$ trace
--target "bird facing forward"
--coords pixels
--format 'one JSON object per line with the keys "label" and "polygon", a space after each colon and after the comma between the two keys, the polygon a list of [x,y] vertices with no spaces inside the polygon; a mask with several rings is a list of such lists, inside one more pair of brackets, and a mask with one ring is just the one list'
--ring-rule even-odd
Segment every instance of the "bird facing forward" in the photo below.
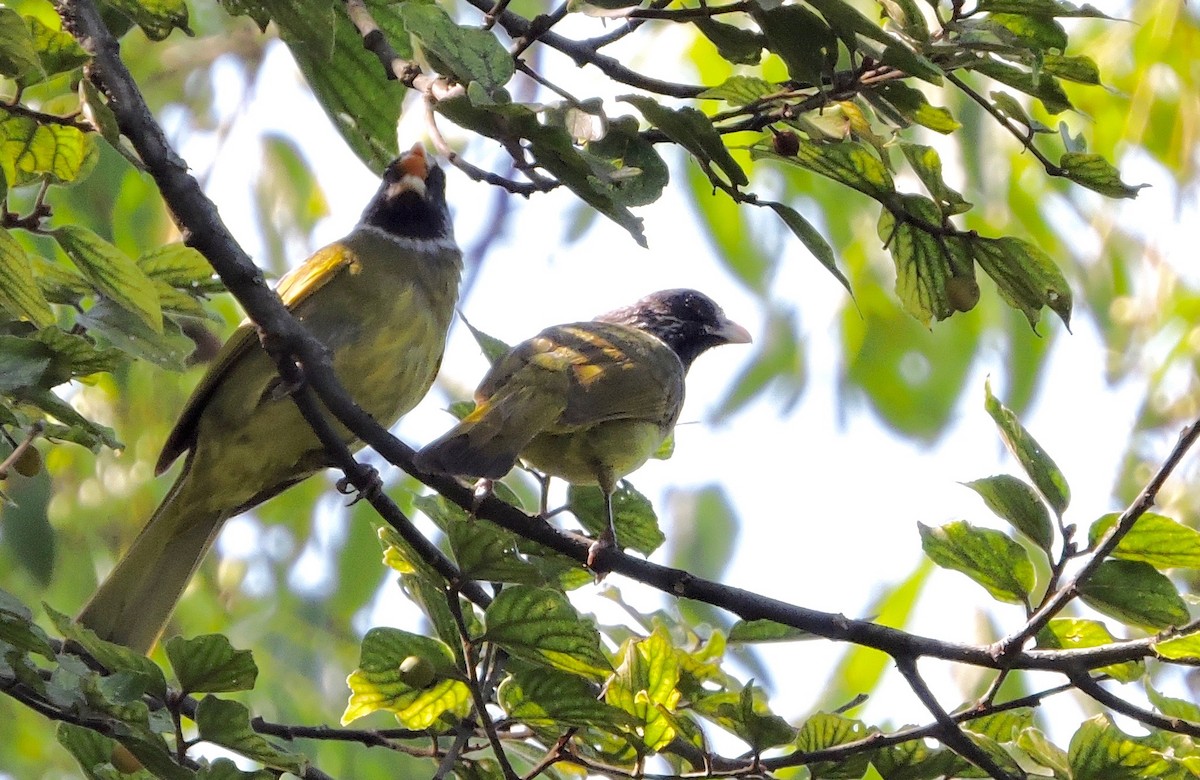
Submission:
{"label": "bird facing forward", "polygon": [[[287,393],[251,322],[235,330],[193,393],[163,449],[155,471],[161,473],[186,452],[183,472],[124,556],[77,618],[103,638],[146,653],[160,634],[181,595],[226,520],[261,503],[329,465],[325,451]],[[348,236],[321,249],[282,279],[276,290],[292,313],[331,351],[334,371],[358,404],[386,427],[415,406],[428,390],[438,370],[458,294],[461,261],[444,195],[445,175],[419,145],[387,166],[379,189]],[[362,446],[339,424],[343,439],[352,446]]]}
{"label": "bird facing forward", "polygon": [[631,306],[612,311],[588,321],[553,326],[513,348],[495,362],[475,392],[476,408],[445,435],[423,448],[416,456],[416,467],[427,472],[488,479],[504,477],[520,458],[533,469],[575,484],[597,484],[603,493],[607,527],[589,550],[588,565],[595,570],[599,556],[616,545],[611,499],[618,480],[645,464],[673,429],[684,402],[685,376],[695,358],[715,345],[751,342],[749,331],[728,319],[717,304],[701,293],[686,288],[653,292]]}

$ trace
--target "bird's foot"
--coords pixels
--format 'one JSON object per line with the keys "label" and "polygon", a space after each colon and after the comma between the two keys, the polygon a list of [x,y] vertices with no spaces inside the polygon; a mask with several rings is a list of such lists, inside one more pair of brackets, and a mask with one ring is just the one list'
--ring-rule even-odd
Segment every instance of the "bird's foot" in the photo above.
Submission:
{"label": "bird's foot", "polygon": [[479,509],[487,498],[493,495],[494,484],[494,480],[487,478],[481,478],[474,483],[472,490],[472,501],[471,516],[475,517]]}
{"label": "bird's foot", "polygon": [[614,556],[618,552],[614,535],[606,531],[589,546],[586,561],[586,566],[596,574],[597,583],[604,578],[612,569]]}
{"label": "bird's foot", "polygon": [[383,482],[377,469],[368,465],[363,465],[363,475],[366,482],[365,486],[361,489],[354,484],[349,477],[343,477],[337,480],[335,486],[339,493],[346,495],[355,495],[347,506],[352,506],[364,499],[370,500],[376,497],[382,492]]}

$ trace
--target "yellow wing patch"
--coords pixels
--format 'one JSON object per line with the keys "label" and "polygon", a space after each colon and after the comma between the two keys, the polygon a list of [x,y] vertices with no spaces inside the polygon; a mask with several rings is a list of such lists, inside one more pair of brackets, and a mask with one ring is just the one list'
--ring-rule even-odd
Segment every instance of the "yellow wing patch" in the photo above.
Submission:
{"label": "yellow wing patch", "polygon": [[344,243],[336,242],[319,250],[305,262],[282,277],[276,289],[285,304],[291,308],[306,299],[344,269],[348,269],[352,274],[357,274],[361,267],[358,257]]}

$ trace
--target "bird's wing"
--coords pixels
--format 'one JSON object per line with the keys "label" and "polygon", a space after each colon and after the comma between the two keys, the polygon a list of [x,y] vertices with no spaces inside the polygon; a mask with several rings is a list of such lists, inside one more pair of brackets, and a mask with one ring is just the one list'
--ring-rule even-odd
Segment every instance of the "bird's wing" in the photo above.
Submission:
{"label": "bird's wing", "polygon": [[[225,343],[192,393],[164,445],[156,466],[156,474],[161,474],[181,455],[194,445],[197,422],[213,393],[232,366],[259,343],[253,323],[245,319]],[[337,242],[319,250],[301,265],[293,269],[283,276],[275,289],[286,306],[293,310],[329,281],[357,263],[356,257],[344,242]]]}
{"label": "bird's wing", "polygon": [[549,431],[563,432],[611,420],[637,419],[664,424],[673,423],[683,400],[683,368],[676,355],[659,339],[635,328],[609,323],[591,321],[554,326],[518,346],[496,364],[477,390],[477,401],[485,400],[498,393],[518,377],[530,375],[527,366],[564,377],[562,411]]}

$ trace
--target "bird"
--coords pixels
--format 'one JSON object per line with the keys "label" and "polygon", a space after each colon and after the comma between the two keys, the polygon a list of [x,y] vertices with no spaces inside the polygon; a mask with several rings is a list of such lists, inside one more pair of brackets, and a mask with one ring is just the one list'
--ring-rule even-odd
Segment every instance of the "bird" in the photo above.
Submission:
{"label": "bird", "polygon": [[698,355],[720,344],[752,342],[750,332],[728,318],[710,297],[691,289],[668,289],[649,294],[632,305],[602,314],[592,320],[552,326],[514,347],[496,360],[474,393],[475,408],[447,433],[422,448],[415,456],[414,466],[427,473],[492,480],[505,476],[519,459],[535,470],[577,485],[598,485],[603,495],[607,525],[588,551],[587,564],[596,571],[602,555],[616,546],[611,497],[619,480],[646,463],[672,431],[683,407],[686,373]]}
{"label": "bird", "polygon": [[[147,654],[159,637],[182,594],[226,520],[256,506],[331,464],[327,454],[291,399],[275,365],[261,345],[253,323],[245,321],[231,335],[195,389],[165,443],[155,469],[158,476],[184,455],[182,472],[138,536],[79,614],[76,620],[102,638]],[[381,424],[388,427],[422,400],[437,375],[457,300],[462,261],[445,198],[445,174],[419,144],[387,165],[378,189],[349,235],[319,250],[280,280],[276,290],[292,314],[331,351],[333,369],[354,400]],[[363,446],[340,423],[336,428],[351,448]]]}

